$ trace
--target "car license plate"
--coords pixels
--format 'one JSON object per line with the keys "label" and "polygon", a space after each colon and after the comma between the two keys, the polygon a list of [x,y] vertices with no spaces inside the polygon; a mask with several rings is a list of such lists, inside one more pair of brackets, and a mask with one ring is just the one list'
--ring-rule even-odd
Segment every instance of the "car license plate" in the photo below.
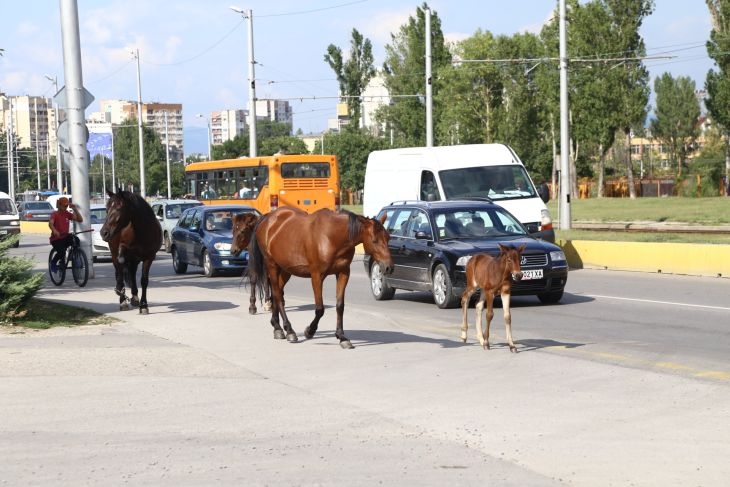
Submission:
{"label": "car license plate", "polygon": [[527,280],[542,279],[543,277],[543,269],[537,269],[535,270],[523,270],[522,273],[523,275],[522,280]]}
{"label": "car license plate", "polygon": [[0,235],[4,235],[8,233],[8,231],[6,230],[0,230]]}

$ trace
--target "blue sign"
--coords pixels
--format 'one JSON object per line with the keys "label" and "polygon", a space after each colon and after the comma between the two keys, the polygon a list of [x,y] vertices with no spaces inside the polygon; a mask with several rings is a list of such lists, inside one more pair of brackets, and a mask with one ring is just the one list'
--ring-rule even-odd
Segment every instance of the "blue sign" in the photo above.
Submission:
{"label": "blue sign", "polygon": [[108,159],[112,159],[112,137],[111,133],[98,133],[90,132],[87,144],[87,148],[89,152],[90,162],[94,159],[97,154],[100,154]]}

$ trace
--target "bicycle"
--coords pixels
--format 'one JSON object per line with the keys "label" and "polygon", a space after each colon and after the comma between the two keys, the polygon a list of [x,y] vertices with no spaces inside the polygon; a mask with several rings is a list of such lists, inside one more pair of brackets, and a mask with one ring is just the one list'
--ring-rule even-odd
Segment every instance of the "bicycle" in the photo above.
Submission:
{"label": "bicycle", "polygon": [[88,259],[85,253],[81,248],[80,240],[77,235],[81,233],[93,232],[93,228],[70,233],[73,236],[72,243],[66,250],[66,258],[62,259],[57,250],[53,247],[49,253],[48,264],[49,276],[54,285],[59,286],[65,281],[66,271],[70,266],[72,271],[72,275],[75,283],[80,287],[84,287],[87,283],[89,271]]}

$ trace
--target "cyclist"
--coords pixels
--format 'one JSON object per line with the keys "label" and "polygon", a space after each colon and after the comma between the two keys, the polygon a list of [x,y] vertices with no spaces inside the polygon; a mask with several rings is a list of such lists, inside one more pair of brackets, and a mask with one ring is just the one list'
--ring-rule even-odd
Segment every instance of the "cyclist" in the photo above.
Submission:
{"label": "cyclist", "polygon": [[[57,201],[57,210],[52,213],[49,220],[49,227],[51,230],[50,243],[60,256],[61,262],[51,262],[52,271],[56,272],[56,265],[66,266],[64,260],[67,248],[73,243],[73,236],[69,232],[69,221],[83,222],[83,218],[77,206],[69,202],[68,198],[64,197],[60,197]],[[73,212],[68,211],[70,207]]]}

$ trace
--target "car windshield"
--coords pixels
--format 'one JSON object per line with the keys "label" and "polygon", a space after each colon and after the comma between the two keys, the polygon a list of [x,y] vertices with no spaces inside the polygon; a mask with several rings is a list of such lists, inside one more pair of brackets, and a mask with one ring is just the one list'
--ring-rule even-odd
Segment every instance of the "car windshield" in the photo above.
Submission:
{"label": "car windshield", "polygon": [[52,211],[53,209],[50,203],[46,202],[29,202],[24,205],[25,209],[30,210],[50,210]]}
{"label": "car windshield", "polygon": [[102,207],[103,208],[90,209],[90,220],[91,224],[102,224],[105,222],[107,213],[106,208]]}
{"label": "car windshield", "polygon": [[205,229],[209,231],[231,231],[233,226],[233,217],[239,212],[231,210],[220,210],[216,211],[207,212],[205,216]]}
{"label": "car windshield", "polygon": [[171,203],[166,206],[165,214],[167,218],[179,218],[184,210],[201,204],[198,202],[190,202],[188,203]]}
{"label": "car windshield", "polygon": [[15,211],[11,200],[9,199],[0,199],[0,214],[11,214],[15,213]]}
{"label": "car windshield", "polygon": [[438,211],[434,213],[434,217],[440,238],[479,238],[490,237],[523,236],[527,234],[523,226],[510,214],[500,208],[495,208],[452,210]]}
{"label": "car windshield", "polygon": [[453,169],[440,171],[439,175],[442,183],[446,199],[451,200],[468,197],[487,197],[493,200],[515,199],[522,198],[530,198],[536,196],[536,191],[523,166],[515,164],[507,166],[484,166]]}

